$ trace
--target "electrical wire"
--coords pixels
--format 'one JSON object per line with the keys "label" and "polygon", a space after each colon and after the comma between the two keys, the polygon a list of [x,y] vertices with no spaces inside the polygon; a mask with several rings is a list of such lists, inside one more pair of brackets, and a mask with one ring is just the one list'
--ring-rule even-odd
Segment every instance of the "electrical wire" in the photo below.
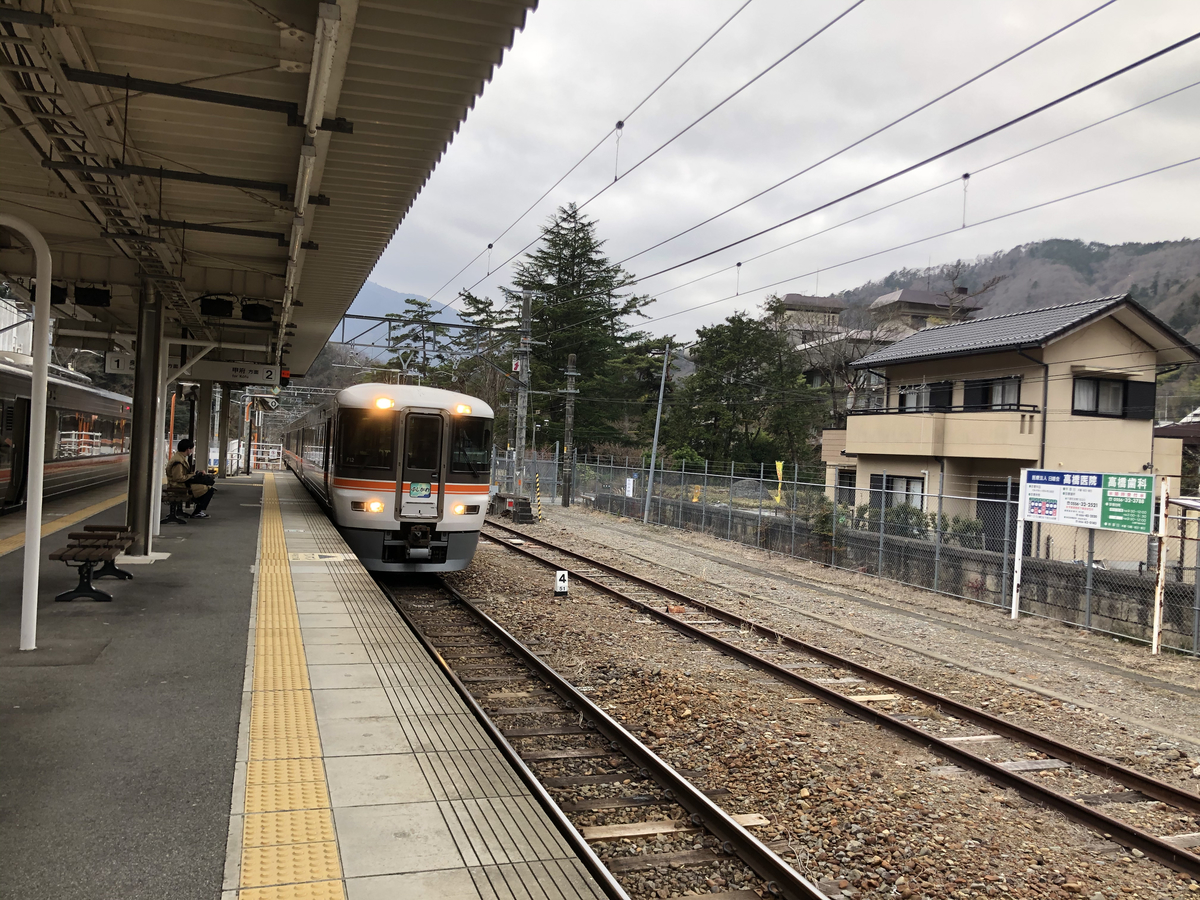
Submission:
{"label": "electrical wire", "polygon": [[[431,301],[435,297],[479,259],[485,252],[489,252],[509,231],[518,224],[554,190],[599,149],[619,129],[615,125],[588,151],[547,189],[482,250],[471,260],[434,292],[427,300]],[[753,0],[746,0],[727,18],[632,109],[619,121],[622,127],[682,69],[742,12]],[[451,305],[458,296],[440,307],[439,313]]]}
{"label": "electrical wire", "polygon": [[[777,60],[761,71],[676,133],[612,181],[607,184],[576,207],[581,210],[604,193],[610,188],[667,147],[785,61],[865,2],[865,0],[855,0],[852,5],[807,37]],[[471,291],[495,272],[501,270],[543,238],[539,235],[515,252],[488,274],[474,282],[466,291]]]}
{"label": "electrical wire", "polygon": [[1038,115],[1165,55],[1190,44],[1200,38],[1200,31],[1187,37],[1036,108],[929,157],[896,171],[885,177],[770,226],[722,246],[637,279],[638,282],[678,269],[737,246],[805,218],[906,175]]}
{"label": "electrical wire", "polygon": [[957,85],[853,142],[741,201],[713,215],[618,262],[621,265],[678,239],[766,195],[829,162],[896,126],[1028,53],[1113,4],[1117,0],[1108,0],[1100,5]]}

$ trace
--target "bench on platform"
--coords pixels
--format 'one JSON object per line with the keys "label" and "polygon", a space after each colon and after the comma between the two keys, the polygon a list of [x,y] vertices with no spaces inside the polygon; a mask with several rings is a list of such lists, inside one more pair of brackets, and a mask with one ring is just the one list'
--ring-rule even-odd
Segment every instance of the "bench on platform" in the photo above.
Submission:
{"label": "bench on platform", "polygon": [[162,500],[168,503],[168,515],[160,520],[161,524],[173,523],[183,525],[187,524],[186,517],[183,511],[184,505],[191,502],[193,498],[189,487],[185,485],[164,485],[162,493]]}
{"label": "bench on platform", "polygon": [[114,559],[133,543],[133,534],[127,530],[108,532],[95,530],[68,534],[69,542],[67,546],[51,553],[49,559],[63,562],[79,570],[79,583],[75,589],[64,592],[55,597],[56,602],[68,602],[78,598],[83,598],[101,602],[110,602],[113,596],[93,586],[93,578],[98,566],[104,565],[103,573],[124,579],[131,578],[131,574],[116,568]]}
{"label": "bench on platform", "polygon": [[[114,539],[127,538],[132,542],[136,535],[131,527],[122,525],[84,525],[84,532],[93,533],[97,535],[107,535]],[[114,560],[105,560],[103,565],[93,573],[93,580],[105,577],[112,577],[123,580],[128,580],[134,577],[131,572],[117,567]]]}

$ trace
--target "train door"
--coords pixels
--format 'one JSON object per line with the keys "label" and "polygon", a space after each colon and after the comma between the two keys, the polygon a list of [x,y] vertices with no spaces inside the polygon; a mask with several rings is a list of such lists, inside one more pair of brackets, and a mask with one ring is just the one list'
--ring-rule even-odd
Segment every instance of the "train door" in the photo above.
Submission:
{"label": "train door", "polygon": [[331,418],[326,421],[322,427],[324,433],[323,450],[323,479],[324,493],[326,498],[331,497],[330,484],[330,474],[332,457],[331,450],[331,445],[333,437],[333,422],[335,421]]}
{"label": "train door", "polygon": [[403,431],[404,449],[397,486],[399,498],[399,514],[401,518],[436,519],[439,514],[441,487],[442,438],[444,427],[442,415],[429,413],[408,412],[404,420]]}
{"label": "train door", "polygon": [[2,499],[3,506],[20,503],[24,498],[27,475],[28,455],[27,440],[30,415],[30,401],[23,397],[4,403],[0,418],[0,469],[9,469],[7,488]]}

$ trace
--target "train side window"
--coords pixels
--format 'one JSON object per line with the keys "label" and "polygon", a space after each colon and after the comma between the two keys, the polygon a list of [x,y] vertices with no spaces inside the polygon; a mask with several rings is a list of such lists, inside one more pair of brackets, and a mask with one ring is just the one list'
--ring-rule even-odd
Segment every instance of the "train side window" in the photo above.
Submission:
{"label": "train side window", "polygon": [[395,412],[359,409],[342,409],[339,414],[341,422],[337,453],[338,465],[342,467],[393,470],[395,419]]}
{"label": "train side window", "polygon": [[457,474],[469,474],[479,478],[487,478],[490,473],[491,420],[477,417],[456,417],[453,421],[451,452],[451,471]]}

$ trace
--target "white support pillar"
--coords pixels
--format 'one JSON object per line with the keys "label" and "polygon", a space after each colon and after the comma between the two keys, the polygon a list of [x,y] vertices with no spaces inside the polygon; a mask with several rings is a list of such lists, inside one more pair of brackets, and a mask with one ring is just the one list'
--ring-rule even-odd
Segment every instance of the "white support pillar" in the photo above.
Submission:
{"label": "white support pillar", "polygon": [[1014,548],[1014,559],[1013,582],[1011,606],[1011,619],[1015,620],[1019,618],[1020,597],[1022,582],[1022,564],[1024,553],[1024,543],[1027,525],[1023,514],[1024,506],[1019,507],[1016,541]]}
{"label": "white support pillar", "polygon": [[1158,543],[1156,577],[1154,599],[1152,641],[1152,655],[1160,654],[1163,619],[1163,613],[1167,560],[1167,539],[1169,516],[1169,477],[1163,476],[1161,482],[1161,500],[1158,524]]}
{"label": "white support pillar", "polygon": [[25,220],[0,212],[0,226],[16,231],[26,239],[35,252],[37,280],[35,295],[32,383],[27,474],[26,510],[21,622],[19,648],[23,650],[36,650],[37,606],[40,565],[44,470],[44,448],[48,384],[52,259],[49,246],[42,234]]}
{"label": "white support pillar", "polygon": [[[151,474],[152,509],[151,532],[152,536],[159,536],[161,529],[161,503],[163,482],[166,459],[164,452],[166,429],[166,398],[169,346],[168,340],[164,339],[161,344],[158,362],[158,382],[159,386],[157,407],[155,413],[153,468]],[[147,556],[151,551],[151,537],[147,536]]]}

